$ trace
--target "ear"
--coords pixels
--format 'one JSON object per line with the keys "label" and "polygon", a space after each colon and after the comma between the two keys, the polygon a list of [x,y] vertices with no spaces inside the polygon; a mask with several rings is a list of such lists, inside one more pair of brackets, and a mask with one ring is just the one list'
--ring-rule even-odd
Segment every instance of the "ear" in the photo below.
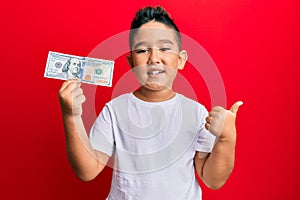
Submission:
{"label": "ear", "polygon": [[132,55],[130,54],[129,53],[126,57],[127,62],[129,65],[132,70],[134,67],[133,60],[132,59]]}
{"label": "ear", "polygon": [[183,69],[188,58],[188,55],[186,50],[182,50],[179,52],[178,69],[181,70]]}

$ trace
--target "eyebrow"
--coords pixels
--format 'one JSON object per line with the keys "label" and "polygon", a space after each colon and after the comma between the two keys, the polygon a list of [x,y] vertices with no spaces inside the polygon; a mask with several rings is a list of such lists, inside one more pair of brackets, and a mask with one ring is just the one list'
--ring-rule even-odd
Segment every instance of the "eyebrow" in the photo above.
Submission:
{"label": "eyebrow", "polygon": [[168,43],[173,45],[174,44],[171,40],[165,39],[161,40],[159,40],[159,43]]}
{"label": "eyebrow", "polygon": [[142,42],[139,42],[134,45],[134,49],[136,49],[140,46],[142,46],[148,44],[144,41],[140,41]]}
{"label": "eyebrow", "polygon": [[[146,45],[149,44],[145,41],[141,41],[139,42],[134,45],[134,49],[136,49],[140,46]],[[163,40],[159,40],[158,43],[167,43],[173,45],[175,44],[170,40],[166,39],[161,39]]]}

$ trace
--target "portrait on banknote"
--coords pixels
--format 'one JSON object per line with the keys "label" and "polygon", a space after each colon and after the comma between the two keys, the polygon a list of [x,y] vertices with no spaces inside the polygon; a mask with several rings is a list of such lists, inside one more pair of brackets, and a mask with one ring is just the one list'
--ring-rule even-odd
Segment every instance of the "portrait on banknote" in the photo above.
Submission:
{"label": "portrait on banknote", "polygon": [[82,64],[80,60],[81,59],[75,58],[70,57],[64,65],[62,69],[63,70],[61,71],[66,73],[66,78],[68,79],[77,78],[81,78],[80,73],[81,75],[82,70],[81,65],[82,67]]}

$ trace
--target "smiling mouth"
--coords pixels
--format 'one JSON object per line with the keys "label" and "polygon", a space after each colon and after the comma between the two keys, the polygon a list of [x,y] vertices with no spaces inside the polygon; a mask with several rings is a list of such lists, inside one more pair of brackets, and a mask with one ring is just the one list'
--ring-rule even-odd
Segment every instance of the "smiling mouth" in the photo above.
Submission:
{"label": "smiling mouth", "polygon": [[165,72],[164,70],[151,70],[146,73],[151,76],[156,76]]}

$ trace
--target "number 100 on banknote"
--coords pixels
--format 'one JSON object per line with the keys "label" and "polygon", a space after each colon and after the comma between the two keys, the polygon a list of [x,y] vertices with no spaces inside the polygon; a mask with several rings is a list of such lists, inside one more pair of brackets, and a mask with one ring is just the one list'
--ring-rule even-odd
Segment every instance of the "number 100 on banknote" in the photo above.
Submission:
{"label": "number 100 on banknote", "polygon": [[81,79],[82,82],[91,84],[112,87],[112,82],[114,65],[114,61],[85,57],[76,56],[72,55],[64,54],[50,51],[48,55],[44,77],[65,80],[77,78]]}

